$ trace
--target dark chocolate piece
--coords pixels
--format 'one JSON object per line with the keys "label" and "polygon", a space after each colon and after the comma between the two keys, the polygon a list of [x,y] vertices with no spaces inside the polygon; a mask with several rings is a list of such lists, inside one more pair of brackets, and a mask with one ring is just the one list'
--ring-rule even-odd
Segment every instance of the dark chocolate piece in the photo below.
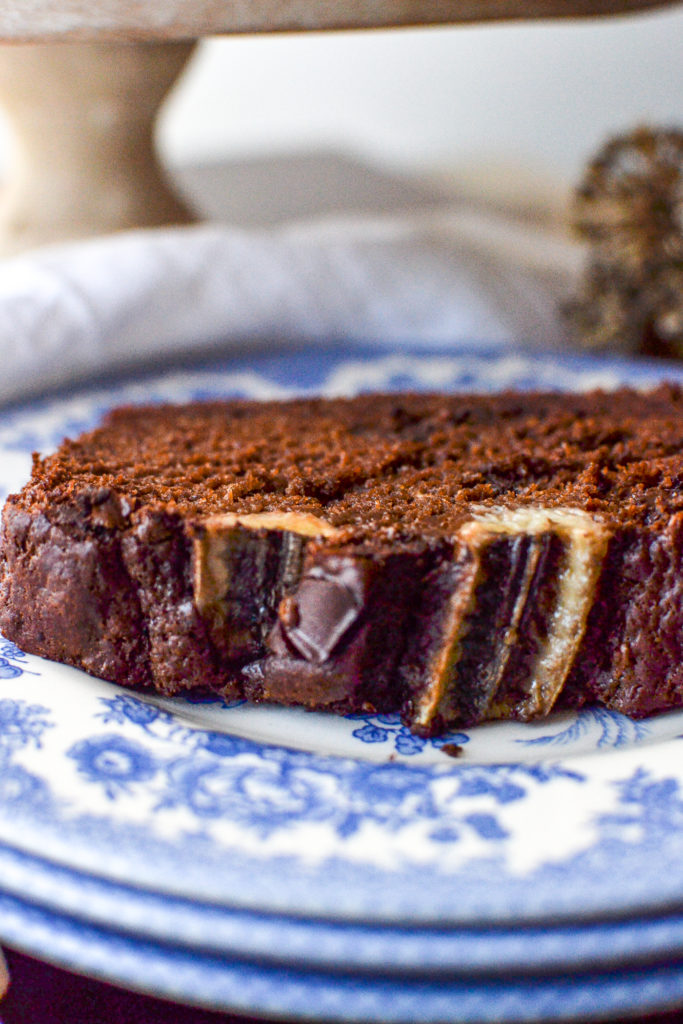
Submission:
{"label": "dark chocolate piece", "polygon": [[307,661],[321,664],[327,661],[362,615],[367,599],[366,567],[355,559],[337,557],[328,560],[324,563],[311,566],[299,581],[293,594],[287,598],[279,616],[279,632],[291,648]]}

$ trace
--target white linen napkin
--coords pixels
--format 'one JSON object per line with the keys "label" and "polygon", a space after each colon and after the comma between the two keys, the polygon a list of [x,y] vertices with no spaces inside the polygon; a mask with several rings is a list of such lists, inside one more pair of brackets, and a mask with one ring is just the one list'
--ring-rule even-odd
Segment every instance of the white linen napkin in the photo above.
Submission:
{"label": "white linen napkin", "polygon": [[323,220],[252,231],[217,225],[138,231],[38,250],[0,263],[0,403],[126,367],[167,361],[218,346],[246,347],[254,343],[352,339],[384,345],[419,343],[447,347],[463,342],[559,346],[563,340],[558,304],[568,292],[578,267],[578,252],[570,242],[531,225],[472,210],[451,207],[427,213]]}

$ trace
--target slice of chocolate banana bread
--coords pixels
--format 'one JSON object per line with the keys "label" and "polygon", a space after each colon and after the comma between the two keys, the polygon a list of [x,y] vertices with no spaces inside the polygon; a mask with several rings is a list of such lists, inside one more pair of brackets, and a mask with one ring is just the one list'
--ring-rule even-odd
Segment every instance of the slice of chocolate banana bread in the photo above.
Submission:
{"label": "slice of chocolate banana bread", "polygon": [[635,716],[683,705],[683,392],[672,385],[647,393],[448,395],[402,394],[260,403],[237,401],[117,410],[96,430],[35,461],[31,481],[4,505],[0,558],[0,631],[23,648],[124,685],[146,686],[168,695],[211,687],[224,695],[346,712],[399,710],[413,729],[427,734],[492,718],[533,719],[559,707],[596,701]]}

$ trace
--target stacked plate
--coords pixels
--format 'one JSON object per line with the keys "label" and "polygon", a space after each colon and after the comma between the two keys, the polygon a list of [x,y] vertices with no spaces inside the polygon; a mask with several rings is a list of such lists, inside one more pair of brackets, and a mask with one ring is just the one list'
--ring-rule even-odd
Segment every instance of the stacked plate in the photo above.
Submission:
{"label": "stacked plate", "polygon": [[[429,742],[415,737],[393,716],[335,718],[282,709],[154,699],[127,692],[63,666],[40,661],[0,639],[0,941],[72,969],[172,999],[238,1012],[330,1021],[512,1021],[576,1019],[683,1005],[683,714],[636,723],[603,709],[553,718],[539,725],[494,724]],[[0,487],[5,494],[26,479],[31,450],[49,450],[64,436],[90,426],[114,403],[236,394],[338,393],[366,388],[584,387],[656,380],[659,366],[478,351],[439,355],[319,349],[222,363],[46,400],[0,413]]]}

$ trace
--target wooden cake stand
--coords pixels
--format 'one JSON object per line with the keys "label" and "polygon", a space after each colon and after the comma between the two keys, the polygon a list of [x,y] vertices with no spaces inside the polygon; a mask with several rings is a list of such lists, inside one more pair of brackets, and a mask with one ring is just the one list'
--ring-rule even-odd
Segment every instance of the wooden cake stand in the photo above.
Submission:
{"label": "wooden cake stand", "polygon": [[7,254],[42,244],[134,227],[188,222],[192,216],[165,181],[153,148],[153,128],[158,109],[187,62],[199,38],[214,34],[353,29],[514,19],[605,16],[667,6],[676,0],[20,0],[0,0],[0,40],[13,44],[0,48],[0,101],[9,117],[16,143],[0,207],[0,253]]}

